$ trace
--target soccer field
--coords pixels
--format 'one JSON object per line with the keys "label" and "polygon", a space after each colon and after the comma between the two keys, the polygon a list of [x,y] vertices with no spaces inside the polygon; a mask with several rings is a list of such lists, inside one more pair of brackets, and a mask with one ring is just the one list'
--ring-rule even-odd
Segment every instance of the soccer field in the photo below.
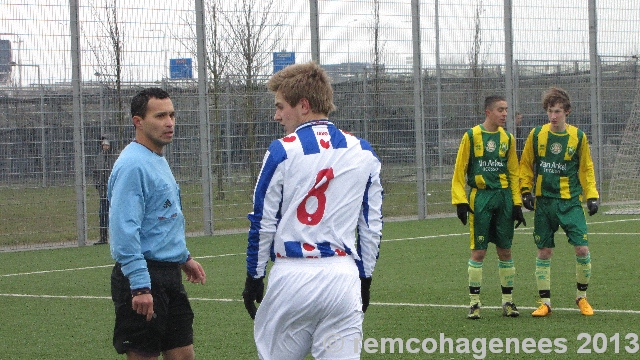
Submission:
{"label": "soccer field", "polygon": [[[363,359],[540,359],[576,359],[586,357],[628,359],[637,358],[640,347],[640,308],[637,301],[640,276],[637,266],[637,256],[640,252],[640,216],[588,216],[593,274],[588,295],[596,314],[590,318],[580,315],[575,304],[575,256],[563,233],[558,233],[552,265],[552,316],[545,318],[532,318],[530,313],[536,305],[537,293],[534,276],[536,249],[532,239],[533,214],[526,212],[528,227],[516,230],[513,252],[517,273],[513,298],[521,312],[520,318],[504,318],[501,314],[497,258],[492,244],[489,249],[484,267],[482,320],[466,320],[468,299],[467,270],[469,236],[467,227],[461,225],[457,218],[434,219],[385,223],[379,261],[374,274],[371,296],[372,303],[365,316]],[[0,334],[0,359],[124,359],[112,348],[113,307],[110,297],[110,274],[113,263],[107,246],[86,247],[0,253]],[[197,359],[256,359],[251,320],[244,309],[241,294],[244,285],[246,234],[188,238],[188,248],[208,273],[205,286],[186,284],[196,316],[194,326]]]}

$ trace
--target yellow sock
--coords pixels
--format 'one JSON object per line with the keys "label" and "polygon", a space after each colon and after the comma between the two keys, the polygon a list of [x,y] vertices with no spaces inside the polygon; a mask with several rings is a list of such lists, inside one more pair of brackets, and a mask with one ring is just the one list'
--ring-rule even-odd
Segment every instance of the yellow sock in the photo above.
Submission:
{"label": "yellow sock", "polygon": [[515,274],[516,270],[515,269],[513,260],[506,261],[499,261],[499,274],[502,291],[502,303],[512,302],[512,292],[514,285]]}
{"label": "yellow sock", "polygon": [[536,269],[535,273],[537,286],[541,300],[550,306],[550,266],[551,260],[549,259],[544,260],[537,258],[536,263]]}
{"label": "yellow sock", "polygon": [[591,274],[591,266],[590,255],[589,253],[584,257],[576,257],[576,274],[577,286],[576,297],[586,297],[586,292]]}
{"label": "yellow sock", "polygon": [[480,304],[480,290],[482,283],[482,269],[483,263],[469,260],[468,265],[469,283],[469,287],[470,305],[473,305],[477,303]]}

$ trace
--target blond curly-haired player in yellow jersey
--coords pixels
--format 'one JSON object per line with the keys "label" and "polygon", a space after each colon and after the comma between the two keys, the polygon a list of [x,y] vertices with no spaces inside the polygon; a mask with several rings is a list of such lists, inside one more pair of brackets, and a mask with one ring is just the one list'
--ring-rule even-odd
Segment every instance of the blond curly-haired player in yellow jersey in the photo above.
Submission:
{"label": "blond curly-haired player in yellow jersey", "polygon": [[570,97],[564,89],[552,87],[543,93],[542,103],[550,122],[532,129],[526,141],[520,164],[520,184],[524,208],[535,211],[534,238],[537,248],[536,270],[535,274],[540,298],[540,305],[531,315],[535,317],[543,317],[551,314],[550,285],[551,259],[555,245],[554,236],[560,226],[567,236],[570,244],[574,246],[576,257],[576,303],[583,315],[593,315],[593,309],[585,297],[591,275],[591,263],[588,241],[586,219],[582,204],[583,194],[587,201],[589,216],[598,212],[598,197],[593,164],[586,134],[578,128],[567,123],[566,119],[571,111]]}

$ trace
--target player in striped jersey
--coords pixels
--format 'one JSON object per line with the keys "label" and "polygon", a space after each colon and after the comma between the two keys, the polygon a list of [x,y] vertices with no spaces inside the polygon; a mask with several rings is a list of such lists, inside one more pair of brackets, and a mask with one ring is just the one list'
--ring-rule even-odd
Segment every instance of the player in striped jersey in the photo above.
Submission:
{"label": "player in striped jersey", "polygon": [[[504,97],[498,96],[490,96],[485,99],[485,122],[468,130],[462,137],[457,156],[452,183],[452,204],[456,206],[459,219],[466,225],[469,212],[471,254],[468,264],[470,306],[467,318],[476,320],[480,318],[480,290],[482,282],[483,263],[489,243],[494,242],[499,260],[499,271],[502,294],[503,316],[516,317],[520,315],[512,298],[515,274],[515,269],[511,251],[514,230],[513,221],[517,219],[516,228],[522,223],[526,224],[521,208],[521,200],[518,188],[518,163],[515,138],[503,128],[506,121],[508,105]],[[465,189],[465,183],[471,188],[468,201]]]}
{"label": "player in striped jersey", "polygon": [[[586,220],[582,202],[583,193],[587,200],[589,215],[595,214],[598,210],[597,202],[599,195],[597,191],[593,164],[586,134],[576,127],[566,123],[566,118],[571,112],[570,97],[564,89],[552,87],[544,92],[542,102],[550,123],[533,128],[527,139],[520,164],[521,191],[524,207],[530,210],[535,210],[534,239],[538,248],[535,273],[540,299],[540,306],[531,314],[536,317],[548,316],[551,312],[550,299],[550,266],[553,249],[555,245],[554,238],[555,232],[561,227],[567,236],[570,244],[574,246],[576,257],[576,277],[577,283],[576,302],[583,315],[593,315],[593,310],[586,298],[586,292],[591,274],[591,264],[588,243]],[[535,189],[535,199],[531,194]]]}
{"label": "player in striped jersey", "polygon": [[[314,62],[290,66],[276,73],[266,85],[275,95],[275,118],[284,128],[286,136],[272,142],[268,148],[254,192],[253,212],[248,215],[250,222],[247,252],[247,276],[243,297],[250,316],[255,319],[254,337],[260,359],[302,359],[310,352],[315,358],[332,359],[360,359],[363,315],[368,306],[371,277],[378,257],[382,226],[382,204],[383,192],[380,179],[381,163],[369,143],[337,128],[328,118],[328,114],[335,109],[331,84],[325,71]],[[266,293],[262,299],[268,258],[273,261]],[[257,310],[255,302],[261,303]]]}

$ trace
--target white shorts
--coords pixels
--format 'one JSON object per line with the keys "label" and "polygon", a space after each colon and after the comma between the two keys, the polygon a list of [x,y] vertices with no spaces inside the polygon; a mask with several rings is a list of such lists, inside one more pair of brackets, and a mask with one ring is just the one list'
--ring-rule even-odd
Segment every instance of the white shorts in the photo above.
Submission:
{"label": "white shorts", "polygon": [[260,359],[265,360],[302,359],[310,353],[316,359],[359,359],[362,340],[362,326],[363,318],[360,282],[357,267],[352,257],[335,257],[310,259],[298,258],[278,258],[269,273],[267,289],[265,296],[257,311],[254,326],[254,337]]}

